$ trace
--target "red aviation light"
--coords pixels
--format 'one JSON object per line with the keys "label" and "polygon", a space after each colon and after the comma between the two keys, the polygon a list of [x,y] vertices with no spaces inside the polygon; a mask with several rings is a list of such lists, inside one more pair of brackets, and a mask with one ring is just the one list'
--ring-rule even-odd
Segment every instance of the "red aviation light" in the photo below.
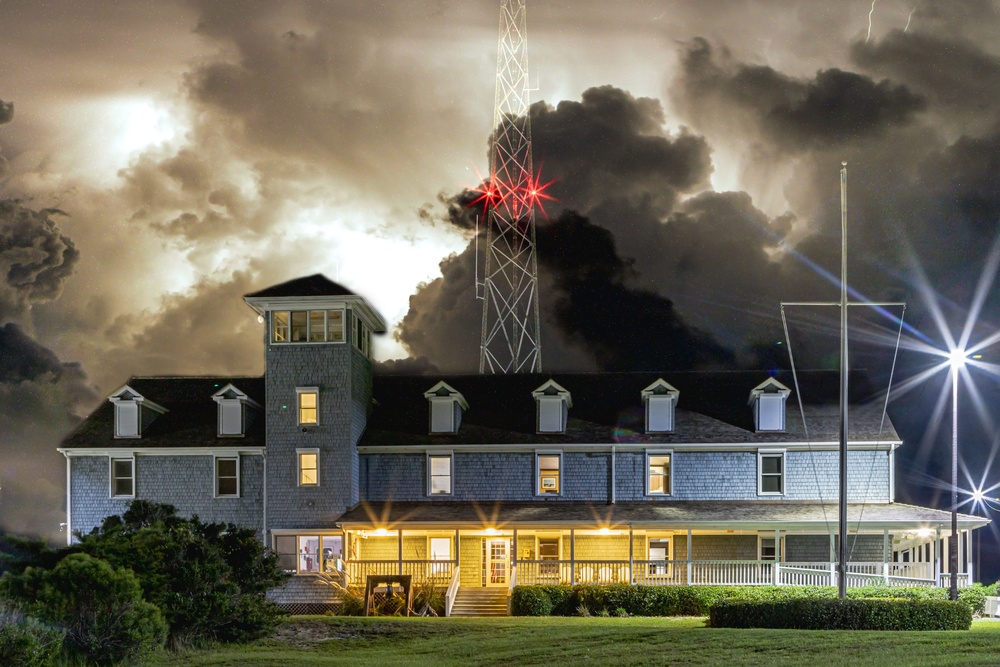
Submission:
{"label": "red aviation light", "polygon": [[545,191],[554,183],[555,179],[542,183],[540,171],[536,176],[528,176],[521,187],[512,187],[493,175],[489,181],[482,181],[481,185],[472,191],[479,195],[468,204],[469,208],[482,204],[484,215],[493,209],[500,207],[504,209],[515,218],[520,218],[537,207],[548,221],[548,216],[543,205],[543,201],[558,201]]}

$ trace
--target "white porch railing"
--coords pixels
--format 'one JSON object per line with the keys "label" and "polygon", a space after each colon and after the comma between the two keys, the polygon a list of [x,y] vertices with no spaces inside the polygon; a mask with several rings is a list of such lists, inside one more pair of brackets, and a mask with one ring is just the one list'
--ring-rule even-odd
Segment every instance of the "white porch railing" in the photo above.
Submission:
{"label": "white porch railing", "polygon": [[458,591],[460,583],[460,566],[456,566],[453,571],[449,585],[445,595],[445,616],[450,617],[452,610]]}
{"label": "white porch railing", "polygon": [[507,613],[509,617],[511,614],[511,600],[513,591],[518,582],[517,576],[518,572],[518,566],[516,562],[511,568],[509,582],[508,580],[507,600],[506,598],[507,606]]}
{"label": "white porch railing", "polygon": [[431,582],[436,584],[445,585],[451,580],[453,571],[458,568],[455,561],[445,561],[405,560],[401,561],[397,560],[365,560],[345,561],[344,565],[350,581],[358,585],[363,585],[368,575],[411,575],[413,583]]}

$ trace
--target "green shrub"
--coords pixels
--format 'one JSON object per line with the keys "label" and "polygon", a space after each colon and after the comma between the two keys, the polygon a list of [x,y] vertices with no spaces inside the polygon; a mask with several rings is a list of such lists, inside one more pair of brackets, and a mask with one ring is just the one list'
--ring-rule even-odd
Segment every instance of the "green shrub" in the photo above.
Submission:
{"label": "green shrub", "polygon": [[33,616],[66,629],[66,649],[86,660],[98,664],[113,664],[126,661],[138,661],[164,644],[167,628],[158,607],[144,600],[137,577],[127,568],[114,568],[108,563],[85,554],[70,554],[50,570],[30,566],[20,576],[8,572],[0,581],[2,592]]}
{"label": "green shrub", "polygon": [[418,614],[426,615],[445,616],[445,590],[431,582],[425,582],[417,585],[413,595],[412,608]]}
{"label": "green shrub", "polygon": [[34,619],[13,611],[0,609],[0,665],[17,665],[25,667],[46,667],[55,663],[63,648],[64,631],[45,625]]}
{"label": "green shrub", "polygon": [[751,628],[853,630],[965,630],[971,628],[972,612],[968,605],[958,601],[892,598],[850,598],[845,600],[816,598],[802,598],[782,601],[760,601],[726,600],[717,602],[710,608],[709,623],[712,627]]}
{"label": "green shrub", "polygon": [[340,599],[341,599],[339,611],[339,615],[348,616],[364,616],[365,610],[364,589],[360,588],[346,588],[341,591]]}
{"label": "green shrub", "polygon": [[[578,586],[515,586],[513,601],[526,594],[519,591],[530,589],[534,590],[531,610],[512,602],[512,615],[540,615],[540,610],[550,606],[543,603],[540,596],[546,596],[551,606],[548,616],[575,616],[581,603],[594,614],[621,609],[632,616],[706,616],[715,603],[730,600],[755,601],[781,601],[805,598],[814,599],[836,599],[837,588],[822,586],[677,586],[582,585]],[[848,589],[848,598],[896,598],[918,600],[948,600],[948,589],[924,587],[905,588],[879,585]],[[960,590],[960,600],[975,613],[981,613],[985,603],[985,589],[978,585]]]}
{"label": "green shrub", "polygon": [[553,614],[553,604],[549,594],[543,587],[535,586],[516,586],[511,596],[511,613],[515,616],[548,616]]}

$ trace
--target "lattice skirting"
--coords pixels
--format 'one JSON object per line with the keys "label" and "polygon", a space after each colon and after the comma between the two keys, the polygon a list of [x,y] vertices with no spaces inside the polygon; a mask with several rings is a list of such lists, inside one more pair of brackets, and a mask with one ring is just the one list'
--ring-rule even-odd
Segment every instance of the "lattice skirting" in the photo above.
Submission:
{"label": "lattice skirting", "polygon": [[293,615],[321,615],[329,612],[336,615],[340,609],[340,602],[324,603],[313,603],[281,603],[277,605],[285,611]]}

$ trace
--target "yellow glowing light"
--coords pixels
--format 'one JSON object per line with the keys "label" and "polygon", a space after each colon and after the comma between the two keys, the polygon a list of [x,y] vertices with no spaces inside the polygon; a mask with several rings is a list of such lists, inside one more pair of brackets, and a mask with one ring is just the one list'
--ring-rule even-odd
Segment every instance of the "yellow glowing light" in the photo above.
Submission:
{"label": "yellow glowing light", "polygon": [[598,534],[605,535],[609,535],[611,531],[608,527],[603,527],[598,530]]}
{"label": "yellow glowing light", "polygon": [[491,527],[487,527],[484,531],[485,534],[490,535],[495,535],[499,534],[499,531],[495,528]]}
{"label": "yellow glowing light", "polygon": [[387,529],[383,528],[377,528],[373,533],[373,535],[378,536],[386,536],[389,534],[388,533]]}
{"label": "yellow glowing light", "polygon": [[934,534],[934,530],[927,528],[923,528],[917,531],[917,535],[921,537],[928,537]]}

